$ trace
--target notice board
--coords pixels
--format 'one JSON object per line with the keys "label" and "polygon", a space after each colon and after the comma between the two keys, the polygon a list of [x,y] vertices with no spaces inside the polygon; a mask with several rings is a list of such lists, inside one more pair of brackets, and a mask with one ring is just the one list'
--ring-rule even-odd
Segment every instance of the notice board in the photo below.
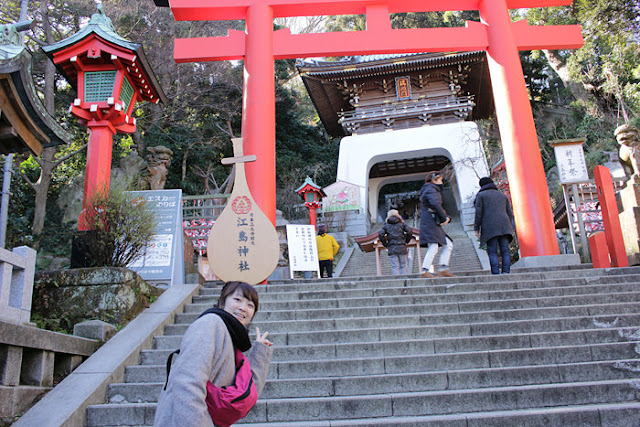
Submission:
{"label": "notice board", "polygon": [[316,271],[320,278],[319,263],[317,252],[317,245],[315,227],[312,225],[286,224],[290,272],[290,277],[294,278],[294,271]]}
{"label": "notice board", "polygon": [[184,265],[182,215],[182,190],[153,190],[151,191],[132,191],[127,193],[139,198],[144,198],[154,215],[156,223],[152,243],[142,256],[127,267],[138,273],[143,279],[157,286],[167,286],[184,283]]}

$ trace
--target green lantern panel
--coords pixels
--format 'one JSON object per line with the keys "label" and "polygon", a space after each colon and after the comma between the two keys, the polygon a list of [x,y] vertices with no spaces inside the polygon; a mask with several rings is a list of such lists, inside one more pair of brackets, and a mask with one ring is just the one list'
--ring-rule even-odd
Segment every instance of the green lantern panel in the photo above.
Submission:
{"label": "green lantern panel", "polygon": [[113,97],[113,90],[116,78],[117,71],[102,71],[98,72],[84,72],[84,88],[85,102],[100,102],[107,101],[109,97]]}
{"label": "green lantern panel", "polygon": [[128,111],[129,106],[132,99],[134,95],[134,89],[126,77],[125,77],[123,81],[122,87],[120,95],[120,99],[125,102],[124,111]]}

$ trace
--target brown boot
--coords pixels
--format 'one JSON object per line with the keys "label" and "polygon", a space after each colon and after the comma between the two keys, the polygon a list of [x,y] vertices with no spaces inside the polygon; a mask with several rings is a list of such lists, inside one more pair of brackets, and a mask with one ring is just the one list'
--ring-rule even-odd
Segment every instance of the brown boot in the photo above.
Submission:
{"label": "brown boot", "polygon": [[454,277],[456,276],[449,271],[451,270],[443,270],[438,273],[438,276],[443,277]]}
{"label": "brown boot", "polygon": [[427,271],[424,271],[424,272],[420,274],[420,278],[430,278],[437,277],[437,276],[432,274]]}

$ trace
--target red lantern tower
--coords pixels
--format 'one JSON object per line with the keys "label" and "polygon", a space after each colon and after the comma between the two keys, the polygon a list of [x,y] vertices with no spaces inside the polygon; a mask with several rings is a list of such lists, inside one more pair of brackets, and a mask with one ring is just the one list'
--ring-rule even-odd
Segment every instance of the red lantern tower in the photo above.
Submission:
{"label": "red lantern tower", "polygon": [[327,196],[321,188],[321,187],[314,183],[311,178],[307,176],[303,185],[295,191],[302,196],[304,200],[304,206],[309,209],[310,224],[316,226],[317,224],[316,209],[320,207],[322,198]]}
{"label": "red lantern tower", "polygon": [[116,34],[110,22],[98,4],[98,13],[94,14],[87,26],[77,33],[63,40],[43,48],[44,52],[50,57],[60,72],[77,91],[77,96],[70,108],[71,114],[78,118],[81,124],[88,128],[89,140],[83,199],[83,212],[80,216],[78,226],[80,231],[85,231],[87,227],[83,218],[84,209],[91,195],[98,190],[109,191],[113,136],[117,133],[133,133],[136,128],[136,120],[131,115],[136,102],[144,101],[157,103],[166,99],[146,59],[141,45],[129,41]]}

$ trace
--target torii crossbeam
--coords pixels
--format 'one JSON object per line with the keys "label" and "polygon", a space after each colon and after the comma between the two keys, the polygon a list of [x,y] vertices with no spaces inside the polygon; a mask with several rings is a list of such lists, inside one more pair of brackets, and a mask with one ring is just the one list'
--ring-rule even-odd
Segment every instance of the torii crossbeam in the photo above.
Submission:
{"label": "torii crossbeam", "polygon": [[[337,56],[379,53],[411,53],[485,50],[487,54],[496,110],[512,197],[522,257],[558,254],[554,224],[538,141],[518,51],[536,49],[575,49],[583,45],[580,26],[530,26],[524,21],[512,23],[508,9],[570,5],[571,0],[255,0],[167,0],[155,0],[157,6],[170,6],[176,20],[221,20],[242,19],[246,21],[245,32],[231,30],[226,37],[175,39],[174,57],[177,62],[210,61],[241,59],[245,61],[242,133],[246,152],[257,155],[257,162],[247,166],[247,181],[254,198],[271,221],[275,223],[275,103],[274,60],[287,58]],[[288,28],[273,32],[273,19],[277,17],[335,15],[366,14],[367,29],[363,31],[305,34],[291,34]],[[468,21],[464,28],[391,29],[390,13],[479,10],[481,23]]]}

